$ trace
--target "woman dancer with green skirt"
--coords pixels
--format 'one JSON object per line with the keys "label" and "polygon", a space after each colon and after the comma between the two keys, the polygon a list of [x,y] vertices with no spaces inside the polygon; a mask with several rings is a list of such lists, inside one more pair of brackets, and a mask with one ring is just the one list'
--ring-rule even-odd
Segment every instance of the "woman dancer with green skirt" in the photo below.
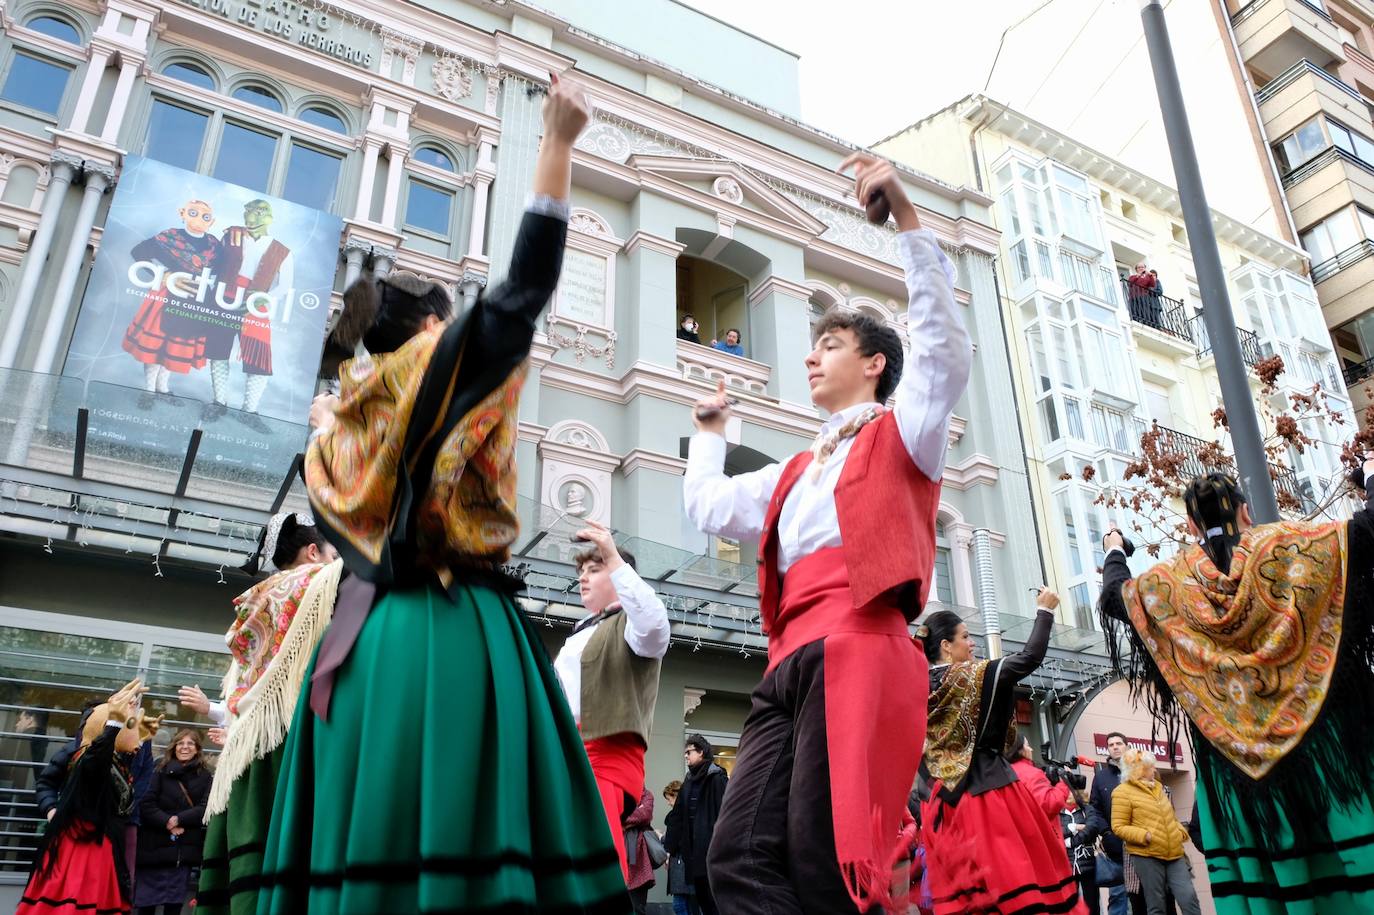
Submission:
{"label": "woman dancer with green skirt", "polygon": [[500,571],[518,532],[515,469],[519,396],[537,320],[558,282],[566,235],[572,146],[589,118],[582,92],[555,77],[544,105],[544,137],[535,169],[532,203],[523,218],[506,281],[456,319],[444,288],[406,272],[353,284],[346,304],[368,353],[340,366],[340,397],[321,396],[311,408],[314,434],[304,471],[317,524],[340,552],[349,571],[290,733],[263,863],[259,915],[319,913],[602,913],[629,915],[631,907],[590,766],[547,657],[513,598],[516,585]]}
{"label": "woman dancer with green skirt", "polygon": [[265,528],[258,558],[274,573],[234,599],[236,616],[225,637],[233,660],[223,683],[223,702],[212,704],[198,686],[181,687],[181,703],[217,721],[226,731],[206,807],[206,833],[197,898],[197,915],[253,915],[256,911],[258,878],[286,739],[310,661],[331,619],[342,569],[336,550],[324,540],[308,515],[285,512],[274,516]]}
{"label": "woman dancer with green skirt", "polygon": [[[1185,493],[1190,532],[1199,542],[1132,580],[1126,559],[1130,548],[1118,530],[1106,535],[1101,610],[1109,648],[1119,669],[1118,637],[1124,634],[1129,651],[1125,671],[1172,745],[1187,715],[1197,766],[1197,817],[1218,915],[1321,915],[1374,911],[1374,731],[1367,723],[1374,701],[1374,518],[1371,501],[1348,522],[1252,524],[1246,499],[1232,477],[1215,472],[1193,480]],[[1365,460],[1365,475],[1374,475],[1374,460]]]}

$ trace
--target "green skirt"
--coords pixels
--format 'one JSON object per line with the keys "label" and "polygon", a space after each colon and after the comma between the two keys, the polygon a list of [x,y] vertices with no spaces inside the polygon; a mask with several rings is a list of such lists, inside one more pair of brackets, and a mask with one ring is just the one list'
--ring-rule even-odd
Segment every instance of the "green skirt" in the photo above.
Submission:
{"label": "green skirt", "polygon": [[631,908],[588,760],[548,660],[512,599],[482,587],[459,588],[453,600],[438,590],[393,591],[375,605],[336,680],[327,723],[319,720],[309,707],[309,675],[290,730],[262,870],[258,915],[305,915],[309,913],[515,913],[628,915]]}
{"label": "green skirt", "polygon": [[1374,911],[1374,813],[1367,801],[1345,809],[1330,804],[1326,809],[1285,811],[1285,817],[1326,817],[1331,840],[1315,847],[1299,848],[1287,819],[1279,836],[1259,836],[1243,822],[1240,798],[1226,788],[1219,800],[1231,813],[1229,830],[1210,815],[1208,778],[1197,779],[1199,817],[1212,892],[1218,915],[1340,915]]}
{"label": "green skirt", "polygon": [[254,915],[257,908],[258,886],[278,778],[285,753],[284,743],[263,758],[252,763],[234,782],[225,811],[210,818],[207,827],[196,911],[199,915]]}

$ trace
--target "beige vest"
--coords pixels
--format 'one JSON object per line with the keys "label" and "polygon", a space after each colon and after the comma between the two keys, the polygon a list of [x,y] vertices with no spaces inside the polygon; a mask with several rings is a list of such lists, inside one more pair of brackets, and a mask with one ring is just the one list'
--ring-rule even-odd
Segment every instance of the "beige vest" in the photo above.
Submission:
{"label": "beige vest", "polygon": [[621,733],[634,733],[648,746],[659,682],[661,660],[643,658],[634,653],[625,640],[627,616],[623,609],[598,624],[582,655],[581,662],[581,736],[585,742]]}

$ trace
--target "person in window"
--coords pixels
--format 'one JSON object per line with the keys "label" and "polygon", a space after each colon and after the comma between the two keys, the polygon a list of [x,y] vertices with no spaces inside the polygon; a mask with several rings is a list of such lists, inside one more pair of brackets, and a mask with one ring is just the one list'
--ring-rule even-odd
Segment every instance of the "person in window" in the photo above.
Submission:
{"label": "person in window", "polygon": [[699,325],[691,313],[683,316],[681,323],[677,332],[677,339],[683,340],[697,344],[701,343],[699,332]]}
{"label": "person in window", "polygon": [[340,395],[321,395],[313,405],[304,473],[316,522],[350,571],[289,731],[264,857],[258,915],[345,911],[359,915],[424,911],[631,912],[631,903],[587,756],[550,662],[514,596],[522,584],[502,569],[519,534],[516,470],[520,394],[538,321],[559,281],[567,230],[573,145],[589,119],[583,91],[554,76],[544,104],[544,129],[533,176],[533,197],[518,231],[507,277],[457,317],[444,286],[405,272],[359,279],[345,295],[374,314],[362,338],[367,353],[340,366]]}
{"label": "person in window", "polygon": [[968,628],[954,611],[940,610],[926,616],[924,646],[931,665],[928,727],[923,772],[932,787],[921,813],[922,835],[935,915],[975,912],[1032,912],[1085,913],[1070,867],[1057,819],[1006,759],[1017,737],[1013,720],[1016,684],[1039,668],[1048,648],[1058,596],[1046,587],[1038,594],[1035,624],[1021,651],[995,660],[977,661]]}
{"label": "person in window", "polygon": [[[896,238],[908,291],[908,357],[897,332],[869,316],[833,308],[813,328],[813,349],[805,359],[813,403],[830,414],[810,449],[757,471],[729,476],[724,471],[731,406],[722,381],[715,395],[697,402],[683,491],[687,516],[702,532],[736,540],[759,539],[760,616],[769,641],[767,671],[756,689],[711,856],[711,885],[724,911],[737,915],[761,912],[854,912],[892,903],[892,864],[896,860],[908,793],[919,767],[925,720],[926,660],[909,635],[908,621],[920,613],[932,584],[936,521],[951,411],[968,384],[973,348],[953,296],[954,268],[920,220],[892,164],[857,153],[842,168],[856,167],[855,194],[859,208],[878,192],[886,196],[900,231]],[[892,689],[896,682],[916,684],[912,689]],[[895,409],[883,406],[896,393]]]}
{"label": "person in window", "polygon": [[215,221],[213,207],[206,201],[192,198],[177,211],[183,223],[181,228],[170,228],[136,245],[130,253],[134,260],[160,270],[161,280],[146,295],[124,335],[123,349],[144,366],[144,394],[140,397],[139,406],[144,409],[151,408],[155,395],[170,395],[169,378],[172,373],[185,374],[204,367],[207,361],[204,325],[197,316],[202,305],[179,293],[185,287],[169,288],[166,276],[183,272],[195,278],[208,268],[212,273],[217,269],[220,243],[209,231]]}
{"label": "person in window", "polygon": [[1158,326],[1158,319],[1154,316],[1159,306],[1159,287],[1157,275],[1148,268],[1146,262],[1142,261],[1135,266],[1135,272],[1127,278],[1128,306],[1132,320],[1152,326]]}
{"label": "person in window", "polygon": [[[1214,472],[1193,479],[1184,494],[1192,545],[1133,579],[1127,560],[1127,544],[1118,530],[1106,534],[1100,611],[1113,664],[1137,684],[1171,746],[1187,721],[1195,750],[1198,819],[1218,915],[1374,911],[1374,732],[1367,719],[1374,702],[1374,607],[1370,592],[1374,557],[1374,503],[1369,502],[1348,521],[1253,524],[1243,491],[1228,474]],[[1151,845],[1117,830],[1119,794],[1113,792],[1113,830],[1136,846]],[[1366,452],[1362,475],[1374,475],[1374,452]]]}
{"label": "person in window", "polygon": [[240,418],[246,425],[264,435],[272,430],[256,415],[272,371],[270,312],[287,297],[293,285],[294,265],[292,250],[269,233],[273,216],[270,202],[257,198],[245,204],[242,225],[229,227],[223,234],[218,276],[227,301],[238,304],[234,309],[219,312],[214,321],[206,323],[206,355],[210,361],[214,403],[208,406],[207,418],[213,418],[227,411],[230,363],[234,342],[238,340],[239,361],[245,375],[245,390]]}
{"label": "person in window", "polygon": [[179,915],[183,906],[195,896],[205,832],[204,816],[212,775],[203,756],[200,732],[183,728],[175,734],[163,757],[157,764],[147,793],[142,800],[138,850],[138,868],[133,904],[140,915],[157,915],[156,910],[161,907],[163,915]]}
{"label": "person in window", "polygon": [[588,615],[578,623],[554,660],[554,667],[579,730],[623,869],[629,878],[622,822],[625,810],[634,810],[644,789],[645,759],[658,693],[661,664],[669,645],[670,625],[664,604],[636,572],[634,555],[617,547],[609,530],[592,521],[575,534],[575,540],[589,545],[575,556],[581,600]]}
{"label": "person in window", "polygon": [[745,355],[743,347],[741,343],[741,334],[738,329],[732,328],[726,331],[725,340],[712,340],[711,345],[715,349],[735,355],[743,357]]}
{"label": "person in window", "polygon": [[225,636],[232,658],[222,701],[211,703],[198,686],[181,687],[181,702],[227,729],[206,805],[207,828],[197,915],[251,915],[257,908],[257,884],[286,737],[305,676],[305,670],[331,618],[342,572],[336,549],[327,542],[308,514],[280,513],[265,526],[253,568],[264,565],[273,573],[234,599],[235,618]]}
{"label": "person in window", "polygon": [[58,803],[46,827],[15,915],[53,915],[78,911],[128,913],[132,895],[132,883],[124,850],[125,828],[135,803],[133,760],[140,747],[152,739],[163,719],[148,719],[141,708],[142,683],[136,678],[90,712],[82,728],[80,748],[72,757]]}

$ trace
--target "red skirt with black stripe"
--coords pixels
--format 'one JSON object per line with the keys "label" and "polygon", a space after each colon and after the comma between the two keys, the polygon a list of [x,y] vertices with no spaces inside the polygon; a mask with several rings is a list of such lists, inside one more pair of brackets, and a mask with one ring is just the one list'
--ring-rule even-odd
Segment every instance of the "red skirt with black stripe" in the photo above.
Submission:
{"label": "red skirt with black stripe", "polygon": [[128,915],[132,909],[122,896],[111,841],[101,834],[96,841],[89,838],[77,839],[68,834],[58,840],[55,860],[51,869],[44,875],[36,866],[24,891],[15,915]]}
{"label": "red skirt with black stripe", "polygon": [[964,915],[971,912],[986,915],[1087,915],[1068,861],[1057,819],[1053,824],[1022,783],[1017,782],[976,795],[964,795],[954,807],[940,799],[938,781],[922,810],[922,841],[926,851],[926,866],[935,915]]}
{"label": "red skirt with black stripe", "polygon": [[170,371],[185,374],[206,364],[205,337],[179,337],[166,332],[163,325],[163,313],[167,291],[157,290],[145,297],[137,313],[127,329],[123,341],[123,349],[141,363],[161,365]]}

